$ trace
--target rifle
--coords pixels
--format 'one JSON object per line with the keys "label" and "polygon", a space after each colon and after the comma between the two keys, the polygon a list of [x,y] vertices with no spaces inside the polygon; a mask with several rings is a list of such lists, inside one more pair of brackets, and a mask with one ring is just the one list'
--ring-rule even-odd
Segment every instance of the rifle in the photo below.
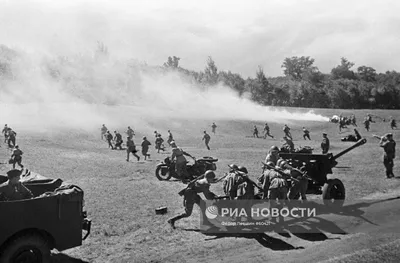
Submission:
{"label": "rifle", "polygon": [[[206,176],[203,174],[198,177],[194,179],[188,183],[187,187],[178,192],[179,195],[182,196],[184,195],[185,191],[193,187],[195,183],[199,180],[204,178]],[[225,173],[225,175],[215,181],[214,183],[220,182],[222,180],[229,175],[227,174],[229,173]]]}
{"label": "rifle", "polygon": [[372,135],[375,139],[376,138],[380,140],[381,140],[385,137],[383,136],[379,136],[374,134]]}

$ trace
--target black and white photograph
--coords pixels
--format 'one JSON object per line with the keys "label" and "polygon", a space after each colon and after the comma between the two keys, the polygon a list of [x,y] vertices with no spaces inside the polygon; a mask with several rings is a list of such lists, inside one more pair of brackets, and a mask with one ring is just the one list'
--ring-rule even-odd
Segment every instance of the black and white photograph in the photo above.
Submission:
{"label": "black and white photograph", "polygon": [[397,125],[400,119],[400,0],[250,0],[0,0],[0,263],[195,263],[199,262],[300,263],[400,263],[400,164],[396,152],[400,134]]}

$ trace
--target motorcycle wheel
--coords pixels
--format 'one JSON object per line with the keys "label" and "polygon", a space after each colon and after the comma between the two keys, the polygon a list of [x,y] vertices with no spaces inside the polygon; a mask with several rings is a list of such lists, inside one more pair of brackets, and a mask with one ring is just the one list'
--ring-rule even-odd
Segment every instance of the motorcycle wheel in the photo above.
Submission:
{"label": "motorcycle wheel", "polygon": [[[158,180],[159,179],[161,181],[167,180],[171,180],[170,179],[172,176],[168,168],[169,167],[162,166],[158,166],[156,169],[155,174]],[[165,175],[162,174],[161,170],[162,168],[166,168],[168,169]]]}

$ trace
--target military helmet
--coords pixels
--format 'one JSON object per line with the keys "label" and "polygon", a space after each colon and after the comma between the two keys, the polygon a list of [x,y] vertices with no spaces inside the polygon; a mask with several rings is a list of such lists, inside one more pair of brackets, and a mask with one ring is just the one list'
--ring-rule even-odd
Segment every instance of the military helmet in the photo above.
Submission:
{"label": "military helmet", "polygon": [[279,151],[279,148],[276,146],[272,146],[270,149],[271,152],[275,151]]}
{"label": "military helmet", "polygon": [[233,170],[238,170],[238,166],[235,164],[231,164],[227,166],[229,167]]}
{"label": "military helmet", "polygon": [[243,166],[239,166],[238,169],[240,171],[246,174],[248,174],[247,168]]}
{"label": "military helmet", "polygon": [[272,161],[268,161],[266,164],[269,166],[270,166],[274,167],[275,165]]}
{"label": "military helmet", "polygon": [[216,177],[215,173],[211,170],[207,170],[204,175],[206,176],[204,177],[208,180],[207,181],[211,182],[215,182],[216,181]]}
{"label": "military helmet", "polygon": [[278,160],[277,164],[280,168],[284,168],[284,167],[287,163],[285,160],[281,159],[279,160]]}
{"label": "military helmet", "polygon": [[17,169],[13,169],[7,172],[7,174],[8,178],[10,179],[21,175],[22,171]]}

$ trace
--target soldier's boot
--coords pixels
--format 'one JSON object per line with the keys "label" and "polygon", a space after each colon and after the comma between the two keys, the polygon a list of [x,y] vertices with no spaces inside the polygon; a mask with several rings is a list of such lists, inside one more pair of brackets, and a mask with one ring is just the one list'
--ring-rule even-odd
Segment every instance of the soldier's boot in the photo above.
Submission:
{"label": "soldier's boot", "polygon": [[167,221],[173,229],[176,229],[175,224],[176,221],[181,219],[187,216],[181,214],[181,215],[176,216],[172,218]]}

